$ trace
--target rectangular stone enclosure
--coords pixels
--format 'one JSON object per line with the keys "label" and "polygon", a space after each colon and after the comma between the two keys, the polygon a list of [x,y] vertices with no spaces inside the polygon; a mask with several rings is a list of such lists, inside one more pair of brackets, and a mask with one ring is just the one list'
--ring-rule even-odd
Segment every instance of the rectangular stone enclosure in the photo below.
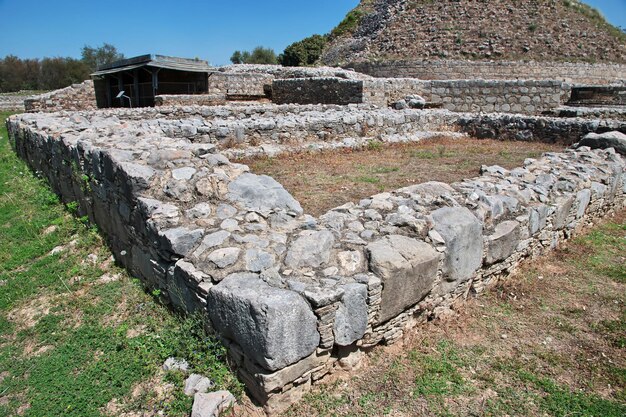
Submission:
{"label": "rectangular stone enclosure", "polygon": [[253,155],[326,146],[358,147],[376,141],[417,140],[419,132],[438,130],[473,131],[486,135],[504,131],[510,138],[522,132],[525,139],[573,143],[590,130],[625,128],[621,122],[592,123],[577,119],[566,120],[517,116],[495,116],[488,118],[439,110],[430,111],[377,109],[365,106],[247,106],[123,109],[73,113],[25,114],[8,118],[9,135],[18,154],[67,202],[79,202],[79,215],[85,215],[102,230],[118,262],[127,268],[150,289],[160,289],[164,301],[186,312],[201,311],[223,341],[251,395],[272,414],[301,397],[315,382],[373,346],[396,342],[408,328],[445,310],[457,298],[506,276],[523,260],[558,246],[588,223],[624,205],[626,188],[625,160],[614,151],[583,148],[526,160],[522,166],[510,171],[497,166],[483,167],[481,176],[452,184],[428,182],[380,194],[336,208],[316,218],[304,213],[298,202],[273,178],[250,173],[248,167],[230,161],[227,156],[242,153]]}

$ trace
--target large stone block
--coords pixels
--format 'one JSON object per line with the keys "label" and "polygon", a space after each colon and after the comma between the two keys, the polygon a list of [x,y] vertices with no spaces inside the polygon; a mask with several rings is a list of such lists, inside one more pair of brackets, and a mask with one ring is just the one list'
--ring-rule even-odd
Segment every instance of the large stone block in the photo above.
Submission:
{"label": "large stone block", "polygon": [[334,335],[336,344],[340,346],[348,346],[363,337],[367,328],[368,319],[367,296],[367,287],[363,284],[358,284],[348,284],[344,286],[344,292],[338,309],[335,316]]}
{"label": "large stone block", "polygon": [[481,222],[473,215],[469,209],[462,207],[446,207],[437,210],[432,213],[434,228],[444,239],[446,246],[445,260],[443,270],[445,279],[450,282],[462,282],[468,280],[482,264],[482,253],[483,249],[482,226]]}
{"label": "large stone block", "polygon": [[506,221],[497,225],[493,234],[487,238],[487,252],[485,262],[490,265],[508,258],[515,250],[519,242],[520,227],[518,221]]}
{"label": "large stone block", "polygon": [[312,267],[318,267],[329,262],[331,250],[335,240],[333,234],[329,231],[323,230],[321,231],[303,231],[300,235],[291,245],[285,259],[285,263],[289,268]]}
{"label": "large stone block", "polygon": [[317,320],[310,307],[302,297],[295,292],[271,287],[259,278],[259,274],[249,273],[232,274],[210,290],[207,302],[209,315],[215,328],[223,337],[235,341],[242,349],[245,354],[266,369],[273,371],[292,364],[314,352],[318,345],[320,338],[317,328]]}
{"label": "large stone block", "polygon": [[567,224],[567,220],[570,212],[575,201],[574,196],[568,196],[557,199],[556,204],[556,211],[553,222],[553,228],[556,230],[563,229]]}
{"label": "large stone block", "polygon": [[396,316],[409,307],[417,303],[426,296],[431,289],[437,273],[440,256],[438,252],[428,244],[411,238],[399,235],[391,235],[370,244],[366,248],[369,259],[369,266],[372,272],[381,278],[383,286],[381,307],[377,322],[382,323]]}
{"label": "large stone block", "polygon": [[292,211],[300,215],[303,211],[299,203],[284,189],[282,185],[269,176],[244,173],[228,185],[228,197],[230,200],[240,202],[246,209],[263,213],[268,213],[274,210],[281,209],[288,211]]}

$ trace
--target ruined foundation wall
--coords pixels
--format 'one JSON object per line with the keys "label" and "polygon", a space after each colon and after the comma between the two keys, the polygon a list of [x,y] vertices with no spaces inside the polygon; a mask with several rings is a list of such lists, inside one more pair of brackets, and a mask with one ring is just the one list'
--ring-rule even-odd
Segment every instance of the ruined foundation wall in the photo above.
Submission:
{"label": "ruined foundation wall", "polygon": [[484,139],[532,141],[572,145],[588,133],[601,133],[611,131],[619,131],[626,134],[626,121],[610,119],[585,119],[587,120],[569,118],[537,117],[518,115],[488,114],[481,115],[471,114],[465,114],[458,119],[457,124],[462,132],[466,133],[473,137]]}
{"label": "ruined foundation wall", "polygon": [[266,97],[266,86],[270,86],[274,77],[268,74],[252,73],[235,73],[213,72],[209,74],[209,94],[213,96],[221,96],[225,98],[230,96],[243,97]]}
{"label": "ruined foundation wall", "polygon": [[161,95],[155,96],[155,106],[159,107],[162,106],[209,106],[222,105],[226,104],[226,99],[225,95],[196,94],[197,95]]}
{"label": "ruined foundation wall", "polygon": [[314,103],[336,104],[362,103],[386,107],[408,96],[419,95],[431,104],[456,112],[495,112],[535,114],[558,107],[569,98],[570,86],[557,81],[513,81],[491,80],[464,80],[426,81],[414,79],[393,78],[372,80],[345,80],[337,78],[305,78],[301,79],[273,80],[273,100],[278,103],[316,104]]}
{"label": "ruined foundation wall", "polygon": [[27,112],[55,112],[63,110],[73,111],[88,110],[92,110],[97,108],[93,82],[92,80],[87,80],[82,83],[36,96],[27,98],[24,102],[24,107]]}
{"label": "ruined foundation wall", "polygon": [[296,103],[297,104],[335,104],[342,105],[363,103],[363,82],[358,80],[347,80],[339,78],[297,78],[293,79],[284,79],[274,80],[272,84],[272,94],[273,102],[280,104]]}
{"label": "ruined foundation wall", "polygon": [[305,214],[296,200],[273,179],[249,173],[247,167],[230,162],[212,145],[169,136],[159,123],[148,120],[121,123],[115,112],[102,111],[71,116],[38,114],[14,116],[8,119],[9,134],[19,155],[45,177],[66,202],[78,201],[82,213],[99,225],[118,260],[151,289],[160,288],[166,300],[184,311],[204,310],[226,345],[252,395],[274,413],[302,396],[318,379],[355,359],[369,346],[397,341],[408,328],[445,310],[458,298],[508,274],[523,260],[555,247],[590,222],[624,205],[626,189],[625,160],[615,152],[583,148],[527,160],[521,168],[483,167],[481,176],[454,184],[425,183],[374,196],[332,210],[316,219]]}
{"label": "ruined foundation wall", "polygon": [[437,61],[397,61],[361,62],[348,64],[344,68],[350,68],[362,73],[381,78],[417,78],[425,80],[488,79],[513,80],[555,80],[575,84],[597,84],[624,83],[626,79],[626,65],[620,64],[602,64],[531,62],[493,61],[451,61],[439,60]]}

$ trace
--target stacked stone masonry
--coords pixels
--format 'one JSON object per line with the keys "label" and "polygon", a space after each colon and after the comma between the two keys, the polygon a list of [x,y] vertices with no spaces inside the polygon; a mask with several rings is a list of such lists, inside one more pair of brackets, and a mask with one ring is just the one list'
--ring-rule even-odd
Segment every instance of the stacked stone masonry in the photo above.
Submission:
{"label": "stacked stone masonry", "polygon": [[71,110],[75,111],[84,110],[92,110],[97,108],[93,81],[87,80],[82,83],[36,96],[27,98],[24,102],[24,107],[27,112],[53,112],[65,110]]}
{"label": "stacked stone masonry", "polygon": [[[305,214],[297,201],[274,179],[249,172],[249,167],[232,162],[224,155],[232,144],[225,141],[239,123],[244,128],[240,147],[258,147],[254,140],[288,149],[294,140],[305,146],[320,140],[343,143],[366,125],[364,137],[374,130],[389,136],[423,128],[424,120],[444,120],[451,130],[458,129],[471,117],[443,111],[396,111],[355,106],[341,109],[330,106],[267,106],[166,108],[21,115],[8,118],[9,134],[19,155],[47,180],[65,202],[78,201],[81,215],[86,215],[103,231],[117,260],[152,289],[160,289],[165,300],[183,311],[204,311],[225,344],[251,394],[273,414],[299,398],[316,382],[339,366],[345,366],[375,344],[397,342],[407,329],[446,310],[455,300],[508,274],[523,260],[555,247],[591,222],[626,204],[626,161],[612,150],[570,150],[524,161],[524,166],[509,171],[497,166],[483,167],[481,176],[452,184],[429,182],[384,193],[338,207],[317,218]],[[333,134],[281,137],[281,129],[294,133],[332,130]],[[568,125],[560,125],[564,133],[580,121],[571,119]],[[335,122],[323,123],[336,112]],[[253,139],[252,132],[267,132]]]}
{"label": "stacked stone masonry", "polygon": [[419,95],[435,106],[458,112],[498,112],[536,114],[556,108],[569,99],[570,89],[569,85],[556,81],[513,81],[479,80],[426,81],[414,79],[391,78],[372,80],[347,80],[336,78],[303,78],[295,79],[273,80],[273,100],[277,103],[321,104],[339,104],[362,103],[386,107],[410,95]]}
{"label": "stacked stone masonry", "polygon": [[626,82],[626,64],[598,64],[545,62],[499,61],[474,61],[435,60],[431,61],[400,61],[356,62],[344,66],[359,72],[381,78],[416,78],[426,80],[488,79],[503,80],[555,80],[572,84],[595,84],[622,83]]}

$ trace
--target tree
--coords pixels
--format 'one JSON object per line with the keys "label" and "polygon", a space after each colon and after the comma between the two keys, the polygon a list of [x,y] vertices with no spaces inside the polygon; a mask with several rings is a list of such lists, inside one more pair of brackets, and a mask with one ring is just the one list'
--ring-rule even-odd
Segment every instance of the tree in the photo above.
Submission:
{"label": "tree", "polygon": [[86,45],[82,48],[81,53],[82,60],[87,66],[90,72],[96,71],[98,66],[110,63],[119,60],[124,59],[124,55],[118,51],[116,47],[105,42],[101,47],[93,47]]}
{"label": "tree", "polygon": [[240,51],[238,50],[234,52],[230,59],[233,64],[278,64],[278,58],[276,54],[273,49],[260,46],[256,46],[251,52],[247,51]]}
{"label": "tree", "polygon": [[39,89],[50,90],[66,87],[72,84],[81,82],[89,78],[90,70],[83,61],[71,58],[54,57],[56,58],[44,58],[41,62],[41,66],[39,80]]}
{"label": "tree", "polygon": [[327,37],[316,34],[288,46],[279,58],[279,63],[285,66],[302,66],[313,65],[320,57],[327,42]]}
{"label": "tree", "polygon": [[236,50],[233,54],[230,59],[233,64],[245,64],[250,58],[250,52],[246,51],[242,51]]}

